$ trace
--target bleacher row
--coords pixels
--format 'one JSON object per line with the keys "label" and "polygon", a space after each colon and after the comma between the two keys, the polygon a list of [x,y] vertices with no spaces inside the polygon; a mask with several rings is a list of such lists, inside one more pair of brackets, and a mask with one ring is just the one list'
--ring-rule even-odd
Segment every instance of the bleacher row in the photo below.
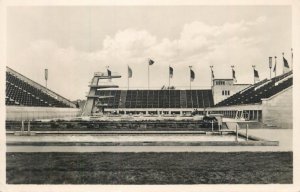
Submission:
{"label": "bleacher row", "polygon": [[10,105],[31,106],[52,107],[69,107],[69,106],[58,100],[52,97],[44,92],[40,90],[14,75],[9,72],[6,72],[6,105]]}
{"label": "bleacher row", "polygon": [[110,108],[202,108],[211,107],[214,105],[212,91],[210,90],[100,90],[96,92],[96,95],[101,96],[114,96],[110,98],[101,99],[102,104],[106,104]]}
{"label": "bleacher row", "polygon": [[269,98],[276,94],[293,85],[293,78],[292,71],[289,72],[284,74],[273,78],[269,80],[266,79],[257,83],[252,86],[241,91],[222,101],[216,104],[215,106],[228,106],[233,105],[252,104],[261,103],[261,99],[265,98]]}

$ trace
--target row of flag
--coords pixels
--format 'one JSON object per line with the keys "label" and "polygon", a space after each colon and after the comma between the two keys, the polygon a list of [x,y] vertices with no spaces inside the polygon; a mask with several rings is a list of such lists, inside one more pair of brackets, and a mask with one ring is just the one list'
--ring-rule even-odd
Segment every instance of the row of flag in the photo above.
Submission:
{"label": "row of flag", "polygon": [[[283,55],[283,72],[285,73],[289,71],[290,69],[288,62]],[[258,70],[255,69],[255,66],[252,66],[254,71],[254,82],[260,81],[259,80],[259,74]],[[195,77],[195,73],[190,66],[190,81],[194,81]],[[169,78],[173,78],[174,71],[173,67],[169,66]],[[132,68],[128,66],[128,78],[132,78],[133,74]],[[232,77],[235,82],[237,82],[236,77],[236,73],[234,69],[234,66],[232,66]],[[150,66],[154,64],[155,62],[154,60],[150,59],[148,61],[148,65]],[[273,71],[275,74],[276,77],[276,64],[277,66],[276,59],[276,55],[275,58],[275,64],[273,68]],[[212,65],[211,68],[211,78],[213,79],[215,78],[213,68],[212,70]],[[270,56],[269,61],[269,65],[271,70],[272,64],[272,60]],[[112,73],[111,72],[108,68],[107,70],[108,76],[111,76]],[[292,56],[293,58],[293,53]]]}
{"label": "row of flag", "polygon": [[[283,55],[283,73],[287,73],[290,69],[289,63],[288,62],[286,58],[284,57],[284,53],[282,53]],[[254,83],[260,81],[259,74],[257,70],[256,71],[255,66],[253,66],[254,74]],[[273,71],[275,74],[276,77],[277,63],[276,58],[277,58],[275,55],[274,59],[275,57],[275,63],[273,69]],[[269,65],[270,71],[272,68],[272,57],[269,57]],[[292,63],[293,61],[293,51],[291,55],[292,57]],[[270,72],[270,79],[271,77],[271,71]]]}
{"label": "row of flag", "polygon": [[[133,74],[132,70],[128,65],[128,78],[132,78]],[[169,65],[169,77],[172,78],[173,78],[173,71],[174,71],[173,67],[170,67]],[[190,70],[191,75],[191,79],[194,80],[195,78],[195,74],[193,70]],[[110,76],[111,72],[107,74],[109,75],[107,76]]]}

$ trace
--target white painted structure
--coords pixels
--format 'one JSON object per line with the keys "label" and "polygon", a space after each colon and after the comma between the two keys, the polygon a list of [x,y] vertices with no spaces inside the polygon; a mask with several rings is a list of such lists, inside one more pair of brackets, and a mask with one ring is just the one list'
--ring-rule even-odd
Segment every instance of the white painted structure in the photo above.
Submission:
{"label": "white painted structure", "polygon": [[236,84],[234,83],[234,79],[213,79],[212,94],[213,92],[214,103],[216,104],[224,100],[238,92],[250,86],[250,84]]}

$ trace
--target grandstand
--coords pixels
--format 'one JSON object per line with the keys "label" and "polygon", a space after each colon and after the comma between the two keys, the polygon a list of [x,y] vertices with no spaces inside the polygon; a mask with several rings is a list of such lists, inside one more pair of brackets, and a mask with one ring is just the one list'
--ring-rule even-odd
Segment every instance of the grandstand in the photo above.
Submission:
{"label": "grandstand", "polygon": [[64,107],[68,108],[71,107],[75,108],[75,104],[59,95],[46,88],[24,76],[20,74],[8,67],[7,66],[6,77],[6,105],[32,106],[49,107]]}
{"label": "grandstand", "polygon": [[106,103],[110,107],[115,109],[120,108],[152,108],[150,109],[157,108],[202,108],[211,107],[214,105],[213,98],[211,90],[102,90],[96,92],[96,95],[103,96],[113,96],[110,98],[103,99],[103,102]]}
{"label": "grandstand", "polygon": [[69,116],[74,116],[73,112],[78,113],[78,109],[73,109],[77,106],[67,99],[37,83],[19,73],[8,67],[6,69],[6,96],[5,100],[7,113],[7,120],[26,120],[33,119],[41,117],[46,117],[50,118],[53,117],[57,117],[63,114]]}
{"label": "grandstand", "polygon": [[262,123],[268,126],[272,127],[274,126],[284,128],[292,128],[293,126],[292,120],[293,116],[292,92],[293,82],[293,71],[288,72],[283,74],[275,77],[271,79],[265,79],[240,91],[228,98],[216,104],[213,108],[209,109],[212,113],[219,113],[223,114],[226,118],[238,118],[246,120],[254,120]]}
{"label": "grandstand", "polygon": [[216,104],[215,106],[226,106],[235,105],[252,104],[261,103],[263,98],[265,99],[271,97],[285,89],[290,87],[293,83],[293,80],[292,71],[289,72],[284,74],[273,78],[269,80],[265,79],[241,91],[222,101]]}

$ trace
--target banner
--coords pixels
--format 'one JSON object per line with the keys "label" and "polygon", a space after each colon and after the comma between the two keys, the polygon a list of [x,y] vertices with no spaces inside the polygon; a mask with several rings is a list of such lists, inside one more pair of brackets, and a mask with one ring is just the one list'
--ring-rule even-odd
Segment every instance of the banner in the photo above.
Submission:
{"label": "banner", "polygon": [[256,82],[260,81],[258,71],[254,69],[254,78],[255,82]]}
{"label": "banner", "polygon": [[107,70],[108,75],[110,78],[111,74],[111,72],[108,68]]}
{"label": "banner", "polygon": [[128,78],[132,78],[132,70],[128,65]]}
{"label": "banner", "polygon": [[236,78],[235,71],[236,70],[232,69],[232,75],[234,82],[237,82]]}
{"label": "banner", "polygon": [[173,68],[171,67],[169,67],[169,77],[172,78],[173,76]]}
{"label": "banner", "polygon": [[154,63],[154,61],[150,59],[149,60],[149,65],[153,65]]}
{"label": "banner", "polygon": [[283,69],[284,74],[285,73],[289,71],[289,65],[287,60],[283,57],[283,62],[284,64]]}
{"label": "banner", "polygon": [[48,78],[48,69],[45,69],[45,79],[47,82]]}
{"label": "banner", "polygon": [[195,74],[193,70],[191,68],[190,70],[190,80],[193,81],[194,81],[195,77]]}

